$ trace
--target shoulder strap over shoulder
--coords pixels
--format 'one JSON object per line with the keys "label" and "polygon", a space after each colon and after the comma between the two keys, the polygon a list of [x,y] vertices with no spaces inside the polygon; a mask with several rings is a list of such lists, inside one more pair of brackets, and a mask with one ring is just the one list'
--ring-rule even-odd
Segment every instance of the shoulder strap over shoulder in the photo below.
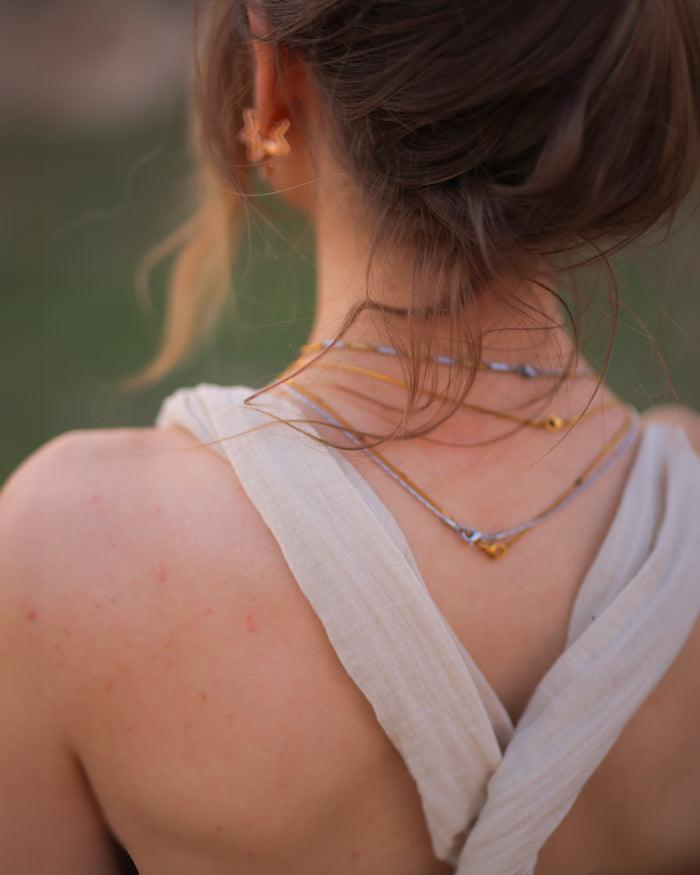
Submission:
{"label": "shoulder strap over shoulder", "polygon": [[220,441],[212,446],[229,458],[246,492],[275,537],[296,580],[322,622],[342,664],[372,706],[384,730],[403,757],[418,786],[435,853],[439,858],[456,862],[466,827],[473,822],[484,802],[487,781],[501,760],[501,752],[486,710],[454,638],[418,576],[372,506],[338,463],[339,454],[285,425],[270,422],[269,411],[282,418],[299,419],[299,410],[283,398],[262,396],[250,407],[242,402],[252,391],[245,387],[228,388],[202,384],[195,388],[178,390],[163,403],[157,425],[180,424],[204,441]]}

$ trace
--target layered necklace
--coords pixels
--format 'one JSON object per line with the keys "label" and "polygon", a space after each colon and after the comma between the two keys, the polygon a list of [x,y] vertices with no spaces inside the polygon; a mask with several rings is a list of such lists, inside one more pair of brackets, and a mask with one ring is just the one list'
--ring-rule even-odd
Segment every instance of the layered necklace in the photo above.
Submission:
{"label": "layered necklace", "polygon": [[[365,441],[345,418],[315,393],[290,378],[282,384],[363,451],[374,463],[439,520],[457,534],[463,543],[475,547],[492,559],[501,558],[518,539],[547,520],[555,512],[562,509],[587,490],[618,462],[635,441],[639,428],[639,415],[635,408],[629,406],[624,421],[602,448],[557,498],[542,509],[535,516],[512,527],[492,532],[481,531],[478,527],[460,522],[380,452],[364,445]],[[462,402],[464,408],[531,427],[557,431],[600,413],[603,408],[602,404],[577,416],[565,418],[553,414],[541,419],[521,418],[506,412]],[[397,356],[398,352],[391,347],[360,342],[329,340],[303,346],[301,360],[330,347]],[[502,362],[484,362],[484,369],[513,374],[530,379],[541,377],[562,377],[562,371],[522,363],[514,365]],[[312,363],[312,367],[339,370],[366,376],[405,388],[405,383],[381,372],[344,363]],[[436,356],[431,359],[438,364],[458,364],[457,360],[442,356]],[[449,400],[446,395],[431,393],[431,397]],[[589,376],[590,372],[584,371],[575,376]]]}

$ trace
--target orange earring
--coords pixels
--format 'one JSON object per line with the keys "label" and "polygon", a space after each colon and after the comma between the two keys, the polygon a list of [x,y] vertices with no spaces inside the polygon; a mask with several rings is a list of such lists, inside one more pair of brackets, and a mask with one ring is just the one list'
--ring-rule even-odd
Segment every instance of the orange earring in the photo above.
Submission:
{"label": "orange earring", "polygon": [[277,157],[289,154],[292,150],[285,136],[291,125],[289,119],[283,119],[272,128],[268,138],[262,138],[258,111],[253,108],[248,108],[243,111],[244,127],[238,132],[238,140],[247,146],[247,152],[248,160],[255,163],[262,161],[267,156]]}

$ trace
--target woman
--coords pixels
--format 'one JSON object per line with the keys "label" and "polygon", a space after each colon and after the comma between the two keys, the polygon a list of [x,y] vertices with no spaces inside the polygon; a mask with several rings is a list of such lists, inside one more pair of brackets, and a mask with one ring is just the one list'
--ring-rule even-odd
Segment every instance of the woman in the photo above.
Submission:
{"label": "woman", "polygon": [[697,3],[413,0],[364,3],[341,0],[224,0],[209,5],[201,41],[197,127],[207,201],[187,232],[175,275],[165,345],[150,378],[173,365],[201,321],[215,312],[237,219],[266,199],[253,183],[257,168],[270,189],[307,213],[314,226],[318,268],[317,314],[308,344],[287,372],[263,390],[202,384],[165,398],[155,428],[70,432],[48,443],[14,472],[0,499],[0,689],[0,869],[11,874],[115,872],[114,835],[143,873],[458,873],[470,875],[698,871],[700,602],[698,415],[676,406],[635,414],[578,353],[578,313],[561,293],[579,263],[599,259],[668,217],[689,191],[697,173],[700,45]]}

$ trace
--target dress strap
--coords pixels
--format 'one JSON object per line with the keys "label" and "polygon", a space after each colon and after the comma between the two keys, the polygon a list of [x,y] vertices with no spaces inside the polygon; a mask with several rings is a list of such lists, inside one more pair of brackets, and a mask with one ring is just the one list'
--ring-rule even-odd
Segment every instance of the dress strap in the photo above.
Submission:
{"label": "dress strap", "polygon": [[382,727],[403,758],[417,784],[436,857],[455,863],[467,831],[484,803],[487,782],[503,756],[488,713],[454,637],[417,572],[375,504],[368,502],[366,490],[338,462],[343,456],[269,416],[300,420],[301,410],[282,397],[263,395],[250,406],[243,401],[253,391],[246,387],[223,387],[203,383],[194,388],[178,390],[163,403],[155,424],[183,426],[227,456],[250,499],[274,535],[299,586],[318,615],[343,666],[371,704]]}
{"label": "dress strap", "polygon": [[458,875],[532,875],[540,848],[569,811],[581,789],[614,744],[622,729],[663,677],[689,637],[700,612],[700,527],[697,522],[697,508],[700,497],[700,462],[681,427],[653,424],[647,427],[620,506],[605,541],[581,586],[571,618],[565,651],[542,679],[526,708],[501,763],[489,782],[486,802],[460,853]]}

